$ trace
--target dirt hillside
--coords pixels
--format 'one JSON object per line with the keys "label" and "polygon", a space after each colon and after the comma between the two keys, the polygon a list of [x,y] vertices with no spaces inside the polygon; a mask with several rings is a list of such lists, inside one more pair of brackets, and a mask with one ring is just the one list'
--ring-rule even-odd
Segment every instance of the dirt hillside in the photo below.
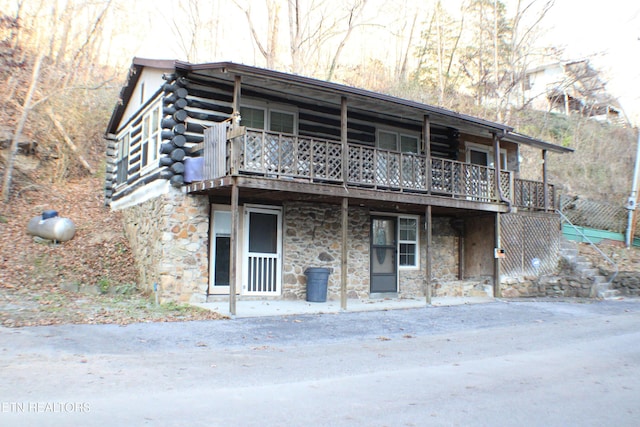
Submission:
{"label": "dirt hillside", "polygon": [[[0,325],[15,326],[67,323],[121,323],[219,318],[217,314],[174,304],[156,305],[153,296],[141,293],[136,286],[136,273],[132,256],[122,229],[120,214],[104,206],[101,179],[95,177],[77,178],[61,184],[42,184],[19,176],[9,205],[0,203]],[[55,245],[50,242],[39,242],[27,233],[27,222],[49,208],[58,211],[59,216],[71,219],[77,228],[73,240]]]}

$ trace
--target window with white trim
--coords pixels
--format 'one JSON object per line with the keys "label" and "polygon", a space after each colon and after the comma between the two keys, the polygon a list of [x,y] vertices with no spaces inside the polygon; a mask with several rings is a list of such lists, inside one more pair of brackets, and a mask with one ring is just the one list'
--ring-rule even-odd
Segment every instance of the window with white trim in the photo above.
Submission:
{"label": "window with white trim", "polygon": [[241,125],[249,128],[260,129],[265,129],[265,110],[260,108],[248,107],[241,107],[240,109]]}
{"label": "window with white trim", "polygon": [[242,126],[257,129],[265,129],[274,132],[296,134],[296,113],[289,111],[285,111],[280,109],[264,108],[249,106],[242,106],[240,109],[241,122]]}
{"label": "window with white trim", "polygon": [[[493,168],[495,163],[494,159],[493,148],[491,147],[479,144],[466,142],[466,159],[467,163],[489,167]],[[500,148],[500,166],[501,170],[508,170],[507,153],[506,149]]]}
{"label": "window with white trim", "polygon": [[127,181],[128,169],[128,158],[130,142],[130,134],[128,129],[118,140],[118,150],[116,162],[116,185],[122,184]]}
{"label": "window with white trim", "polygon": [[144,114],[142,124],[141,153],[141,170],[149,169],[153,167],[157,167],[157,163],[159,156],[161,130],[160,121],[162,104],[158,103],[152,107]]}
{"label": "window with white trim", "polygon": [[399,266],[402,268],[417,268],[419,265],[419,232],[418,234],[419,217],[415,216],[398,216],[399,250]]}
{"label": "window with white trim", "polygon": [[385,150],[400,151],[406,153],[419,153],[419,138],[416,136],[388,130],[379,130],[377,137],[377,147]]}

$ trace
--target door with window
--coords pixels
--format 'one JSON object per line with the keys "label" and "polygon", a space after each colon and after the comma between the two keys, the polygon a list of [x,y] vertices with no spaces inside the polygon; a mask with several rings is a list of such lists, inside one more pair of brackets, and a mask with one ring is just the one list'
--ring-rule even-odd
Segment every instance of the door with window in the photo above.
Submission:
{"label": "door with window", "polygon": [[371,225],[370,270],[371,277],[370,292],[374,293],[397,292],[397,238],[396,227],[397,219],[394,217],[372,217]]}
{"label": "door with window", "polygon": [[210,259],[210,267],[209,294],[217,295],[224,294],[229,294],[230,257],[231,215],[229,211],[212,210],[212,217],[210,234],[211,238]]}
{"label": "door with window", "polygon": [[243,265],[243,293],[249,295],[279,295],[281,291],[281,262],[282,240],[282,225],[281,210],[277,209],[245,207],[245,253]]}

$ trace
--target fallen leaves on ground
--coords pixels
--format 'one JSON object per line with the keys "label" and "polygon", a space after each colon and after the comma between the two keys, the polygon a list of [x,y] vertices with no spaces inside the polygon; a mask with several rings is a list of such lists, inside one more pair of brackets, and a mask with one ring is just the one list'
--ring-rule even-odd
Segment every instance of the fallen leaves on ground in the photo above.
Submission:
{"label": "fallen leaves on ground", "polygon": [[[70,323],[98,324],[105,323],[126,324],[140,322],[158,322],[215,319],[224,318],[219,314],[187,305],[173,304],[156,305],[151,296],[141,292],[137,285],[137,274],[132,253],[124,233],[120,214],[104,206],[100,178],[88,177],[57,184],[28,186],[14,194],[9,203],[0,205],[0,325],[10,327],[65,324]],[[71,219],[77,228],[73,240],[59,244],[39,243],[25,231],[31,217],[39,216],[46,209],[58,210],[59,216]]]}

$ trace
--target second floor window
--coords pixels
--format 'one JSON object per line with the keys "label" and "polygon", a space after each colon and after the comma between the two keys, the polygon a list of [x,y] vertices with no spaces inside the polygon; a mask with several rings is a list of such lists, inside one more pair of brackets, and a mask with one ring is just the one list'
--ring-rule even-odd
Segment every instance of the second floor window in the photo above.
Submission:
{"label": "second floor window", "polygon": [[[471,164],[490,167],[491,168],[495,167],[493,147],[472,143],[467,143],[466,152],[466,161]],[[507,153],[505,149],[500,149],[500,166],[501,170],[508,170]]]}
{"label": "second floor window", "polygon": [[161,105],[158,105],[149,110],[143,117],[142,128],[142,138],[141,142],[142,146],[141,155],[141,168],[156,166],[159,155],[160,141],[160,113]]}
{"label": "second floor window", "polygon": [[118,140],[118,152],[116,164],[116,184],[122,184],[127,181],[128,169],[128,157],[130,141],[130,135],[128,129],[125,134],[121,136]]}
{"label": "second floor window", "polygon": [[250,128],[268,130],[274,132],[293,134],[295,133],[295,114],[292,112],[269,109],[270,108],[244,107],[240,107],[241,124]]}
{"label": "second floor window", "polygon": [[402,134],[392,131],[380,130],[378,133],[377,146],[382,149],[396,151],[400,151],[406,153],[419,153],[419,138],[416,136]]}

